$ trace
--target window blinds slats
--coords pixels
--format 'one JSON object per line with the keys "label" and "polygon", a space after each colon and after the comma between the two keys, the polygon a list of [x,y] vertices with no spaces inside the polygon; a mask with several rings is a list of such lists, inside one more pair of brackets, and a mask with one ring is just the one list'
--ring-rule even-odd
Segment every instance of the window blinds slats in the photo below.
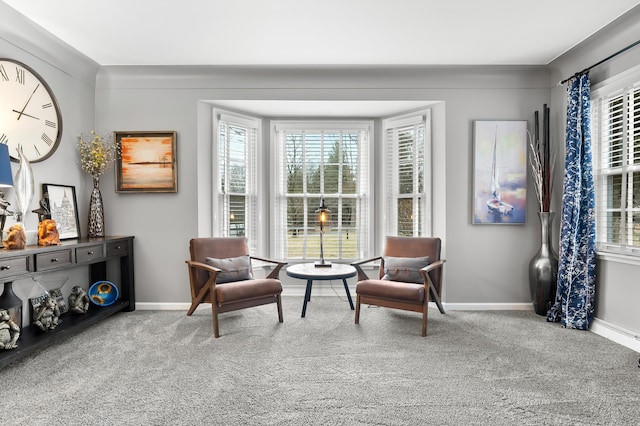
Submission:
{"label": "window blinds slats", "polygon": [[219,163],[218,174],[214,179],[217,183],[217,203],[212,207],[218,211],[213,215],[219,219],[214,221],[214,235],[225,236],[243,236],[247,238],[251,254],[256,252],[258,237],[257,164],[257,146],[259,130],[259,120],[248,117],[223,113],[218,113],[214,122],[217,126],[216,141],[218,149],[218,154],[215,160]]}
{"label": "window blinds slats", "polygon": [[629,254],[640,255],[640,89],[634,84],[622,89],[616,87],[607,94],[607,87],[599,88],[592,113],[593,133],[595,140],[595,162],[597,243],[599,250]]}
{"label": "window blinds slats", "polygon": [[425,131],[428,114],[415,114],[386,120],[383,124],[384,128],[386,152],[384,169],[385,203],[386,213],[384,223],[385,228],[384,235],[424,236],[431,225],[426,223],[429,219],[427,212],[426,174],[430,172],[426,169],[428,136]]}
{"label": "window blinds slats", "polygon": [[364,208],[369,179],[368,170],[368,131],[369,125],[349,123],[349,127],[341,128],[342,122],[301,122],[297,123],[275,123],[273,128],[278,142],[276,149],[278,181],[278,191],[274,204],[277,213],[274,227],[276,256],[291,259],[319,259],[319,231],[316,214],[322,198],[331,213],[331,221],[324,234],[324,256],[328,259],[357,259],[364,252],[362,247],[368,247],[368,209]]}

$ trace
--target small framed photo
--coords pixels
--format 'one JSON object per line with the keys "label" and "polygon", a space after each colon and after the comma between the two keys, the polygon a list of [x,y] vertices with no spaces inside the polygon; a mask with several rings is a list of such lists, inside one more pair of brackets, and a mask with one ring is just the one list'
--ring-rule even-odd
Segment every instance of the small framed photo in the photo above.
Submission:
{"label": "small framed photo", "polygon": [[176,131],[116,131],[114,137],[115,142],[121,147],[121,157],[116,159],[116,192],[123,193],[131,192],[136,193],[177,193]]}
{"label": "small framed photo", "polygon": [[474,121],[474,127],[472,224],[524,224],[526,219],[527,155],[527,121]]}
{"label": "small framed photo", "polygon": [[76,239],[80,238],[80,229],[77,200],[74,186],[42,183],[43,203],[47,203],[48,208],[52,219],[56,221],[57,228],[60,236],[60,240]]}

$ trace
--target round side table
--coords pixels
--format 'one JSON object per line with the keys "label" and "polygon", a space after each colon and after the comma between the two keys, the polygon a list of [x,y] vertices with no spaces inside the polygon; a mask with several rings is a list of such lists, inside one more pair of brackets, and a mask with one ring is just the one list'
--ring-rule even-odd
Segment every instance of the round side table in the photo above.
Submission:
{"label": "round side table", "polygon": [[351,310],[354,310],[354,307],[346,279],[357,275],[356,268],[350,265],[332,263],[330,267],[316,267],[314,263],[306,263],[304,264],[298,264],[289,266],[286,270],[286,274],[294,278],[303,279],[307,281],[305,295],[301,317],[305,318],[307,304],[310,300],[313,280],[333,280],[342,279]]}

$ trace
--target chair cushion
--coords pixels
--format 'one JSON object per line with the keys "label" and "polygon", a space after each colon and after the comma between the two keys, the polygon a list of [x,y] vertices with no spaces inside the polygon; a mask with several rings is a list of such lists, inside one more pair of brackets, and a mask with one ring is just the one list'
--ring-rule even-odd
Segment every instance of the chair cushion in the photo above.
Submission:
{"label": "chair cushion", "polygon": [[218,274],[216,281],[218,284],[227,282],[249,280],[253,278],[251,267],[250,258],[248,254],[243,256],[219,259],[217,258],[207,257],[205,260],[206,264],[216,267],[222,270],[222,272]]}
{"label": "chair cushion", "polygon": [[386,299],[391,299],[421,303],[424,301],[424,285],[412,283],[370,279],[358,282],[355,289],[356,293],[363,296],[368,296]]}
{"label": "chair cushion", "polygon": [[282,290],[282,285],[280,281],[272,278],[265,278],[263,279],[254,279],[246,281],[234,282],[230,282],[216,286],[216,294],[218,305],[227,303],[273,295],[281,294]]}
{"label": "chair cushion", "polygon": [[417,283],[424,284],[424,277],[418,272],[423,268],[429,265],[430,261],[429,256],[412,258],[406,257],[396,257],[384,256],[384,273],[383,280]]}

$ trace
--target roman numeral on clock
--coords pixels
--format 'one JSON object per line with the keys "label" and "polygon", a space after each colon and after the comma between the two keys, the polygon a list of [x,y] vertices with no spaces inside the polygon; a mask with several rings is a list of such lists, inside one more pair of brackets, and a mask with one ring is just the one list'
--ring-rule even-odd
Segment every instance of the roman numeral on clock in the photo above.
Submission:
{"label": "roman numeral on clock", "polygon": [[9,81],[9,78],[7,73],[5,69],[1,64],[0,66],[0,75],[3,81]]}
{"label": "roman numeral on clock", "polygon": [[23,68],[16,67],[16,81],[19,83],[24,85],[25,83],[25,72]]}
{"label": "roman numeral on clock", "polygon": [[34,149],[36,152],[39,157],[41,155],[39,150],[38,150],[37,146],[34,145]]}
{"label": "roman numeral on clock", "polygon": [[53,142],[52,140],[47,134],[43,133],[41,137],[41,138],[48,146],[52,146]]}
{"label": "roman numeral on clock", "polygon": [[8,142],[8,136],[7,138],[6,134],[2,134],[1,136],[0,134],[0,143],[5,144],[9,143]]}
{"label": "roman numeral on clock", "polygon": [[42,109],[44,109],[52,107],[54,105],[51,103],[47,103],[42,105]]}
{"label": "roman numeral on clock", "polygon": [[48,127],[56,128],[56,123],[48,120],[45,120],[45,125],[50,126]]}

